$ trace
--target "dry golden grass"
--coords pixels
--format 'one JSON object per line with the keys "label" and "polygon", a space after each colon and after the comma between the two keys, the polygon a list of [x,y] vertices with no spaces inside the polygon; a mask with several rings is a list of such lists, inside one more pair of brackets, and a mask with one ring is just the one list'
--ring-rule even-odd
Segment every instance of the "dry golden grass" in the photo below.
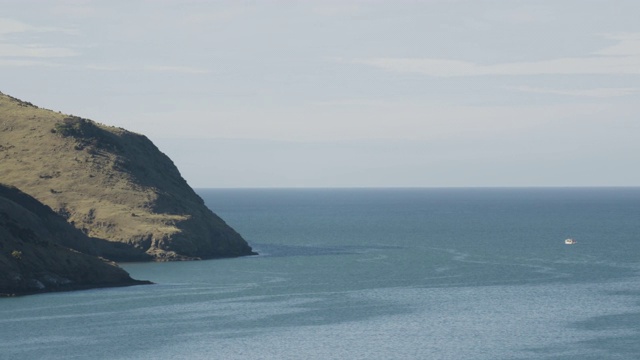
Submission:
{"label": "dry golden grass", "polygon": [[131,245],[132,249],[142,250],[160,260],[237,256],[252,254],[251,249],[240,236],[209,210],[181,176],[174,164],[145,137],[119,128],[105,126],[92,121],[39,108],[0,93],[0,183],[12,185],[31,195],[68,219],[70,223],[91,236]]}

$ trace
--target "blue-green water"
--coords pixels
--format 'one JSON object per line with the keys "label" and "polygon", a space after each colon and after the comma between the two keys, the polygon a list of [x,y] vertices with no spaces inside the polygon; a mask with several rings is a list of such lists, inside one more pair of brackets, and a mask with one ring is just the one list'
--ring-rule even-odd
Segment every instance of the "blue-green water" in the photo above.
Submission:
{"label": "blue-green water", "polygon": [[[464,189],[198,190],[208,205],[244,236],[262,255],[254,257],[196,262],[122,265],[136,278],[152,280],[158,285],[52,294],[0,300],[0,358],[17,359],[439,359],[640,359],[640,188],[623,189]],[[576,246],[562,243],[567,236],[578,239]]]}

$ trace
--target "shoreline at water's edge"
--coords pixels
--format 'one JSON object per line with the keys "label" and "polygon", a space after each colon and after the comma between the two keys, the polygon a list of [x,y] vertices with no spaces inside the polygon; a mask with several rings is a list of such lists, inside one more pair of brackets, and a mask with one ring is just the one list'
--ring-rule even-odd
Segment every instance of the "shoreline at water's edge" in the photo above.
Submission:
{"label": "shoreline at water's edge", "polygon": [[159,263],[178,262],[201,261],[217,260],[234,259],[255,256],[260,256],[261,254],[257,252],[252,250],[251,253],[237,255],[231,256],[224,256],[202,257],[187,257],[183,256],[179,257],[159,258],[152,258],[146,261],[114,261],[117,265],[130,264],[138,264]]}
{"label": "shoreline at water's edge", "polygon": [[[155,285],[153,281],[132,279],[132,280],[125,283],[111,284],[102,284],[72,285],[56,288],[50,288],[34,291],[7,293],[0,292],[0,298],[8,298],[42,294],[60,292],[66,292],[99,289],[145,285]],[[131,264],[154,263],[152,262],[161,263],[179,261],[195,261],[218,260],[238,258],[250,256],[259,256],[260,254],[254,251],[249,254],[244,254],[236,256],[215,257],[203,258],[192,258],[170,259],[163,260],[155,259],[150,261],[138,262],[117,262],[118,265],[123,264]]]}
{"label": "shoreline at water's edge", "polygon": [[19,297],[25,296],[42,294],[60,292],[66,292],[87,290],[98,289],[102,289],[120,287],[126,287],[142,285],[153,285],[156,283],[146,280],[137,280],[133,279],[125,283],[113,284],[74,285],[55,288],[45,289],[37,291],[20,292],[12,293],[0,293],[0,298],[4,298]]}

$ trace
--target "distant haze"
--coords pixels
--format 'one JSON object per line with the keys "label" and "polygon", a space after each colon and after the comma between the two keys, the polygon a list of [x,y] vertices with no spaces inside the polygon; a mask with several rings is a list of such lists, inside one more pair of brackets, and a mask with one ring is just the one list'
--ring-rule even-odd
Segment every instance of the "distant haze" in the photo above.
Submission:
{"label": "distant haze", "polygon": [[0,91],[44,107],[146,134],[174,161],[192,187],[376,187],[467,186],[640,186],[640,0],[521,0],[329,1],[107,1],[73,0],[44,2],[0,0]]}

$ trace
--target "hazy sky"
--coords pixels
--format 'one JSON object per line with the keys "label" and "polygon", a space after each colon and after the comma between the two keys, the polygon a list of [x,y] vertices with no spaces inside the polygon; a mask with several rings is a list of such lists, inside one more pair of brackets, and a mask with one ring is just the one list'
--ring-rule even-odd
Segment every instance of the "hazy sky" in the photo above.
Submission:
{"label": "hazy sky", "polygon": [[411,1],[106,1],[0,1],[0,91],[50,109],[76,115],[146,134],[173,160],[193,187],[476,186],[640,186],[640,0],[437,0]]}

